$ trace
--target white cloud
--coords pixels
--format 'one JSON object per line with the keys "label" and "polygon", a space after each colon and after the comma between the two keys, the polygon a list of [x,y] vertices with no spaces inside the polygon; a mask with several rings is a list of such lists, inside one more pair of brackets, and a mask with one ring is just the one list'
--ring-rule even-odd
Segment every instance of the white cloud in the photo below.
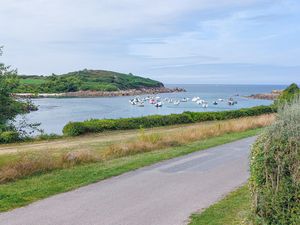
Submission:
{"label": "white cloud", "polygon": [[[300,10],[296,0],[166,0],[162,1],[132,0],[1,0],[0,15],[1,26],[0,35],[0,45],[5,44],[4,59],[6,63],[11,64],[19,68],[20,73],[60,73],[83,68],[95,68],[148,74],[154,70],[181,67],[189,67],[203,63],[234,63],[241,62],[245,63],[268,64],[297,65],[299,56],[299,46],[296,41],[290,39],[298,35],[300,31],[295,28],[296,20],[281,22],[286,16],[296,15]],[[290,40],[290,47],[283,43],[284,38]],[[280,21],[271,22],[275,19]]]}

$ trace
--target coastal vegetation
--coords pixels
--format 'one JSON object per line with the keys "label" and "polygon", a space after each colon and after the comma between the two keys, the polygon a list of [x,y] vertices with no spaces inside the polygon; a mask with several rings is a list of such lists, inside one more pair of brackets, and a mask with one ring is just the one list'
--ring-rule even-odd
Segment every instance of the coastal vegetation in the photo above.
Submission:
{"label": "coastal vegetation", "polygon": [[20,85],[14,88],[14,92],[19,93],[63,93],[67,92],[88,91],[115,91],[132,89],[151,88],[159,88],[164,86],[162,83],[148,78],[145,78],[131,74],[127,74],[101,70],[89,70],[85,69],[83,70],[69,73],[61,75],[57,75],[53,74],[50,76],[20,76]]}
{"label": "coastal vegetation", "polygon": [[[286,224],[293,225],[300,224],[300,152],[300,97],[292,97],[287,96],[287,101],[285,105],[279,109],[275,122],[262,133],[253,148],[251,158],[251,175],[250,184],[252,199],[252,210],[255,224]],[[289,90],[293,92],[298,89],[293,85],[283,96],[290,93]]]}
{"label": "coastal vegetation", "polygon": [[[0,62],[0,143],[7,143],[14,142],[20,139],[20,133],[18,129],[11,123],[18,114],[24,114],[36,109],[29,101],[23,101],[17,100],[11,96],[12,90],[18,87],[19,83],[19,79],[17,75],[17,71],[12,69],[8,66],[7,66]],[[0,46],[0,57],[2,54],[2,49]]]}
{"label": "coastal vegetation", "polygon": [[[108,133],[102,136],[103,142],[99,142],[100,136],[91,137],[87,136],[73,138],[76,145],[68,146],[67,143],[72,143],[71,139],[53,140],[54,145],[49,140],[41,150],[42,143],[37,143],[39,148],[35,149],[33,144],[26,150],[26,142],[21,151],[11,151],[14,149],[13,145],[5,145],[10,149],[6,152],[2,149],[0,152],[0,178],[1,182],[0,189],[1,196],[0,199],[1,211],[24,205],[36,200],[58,193],[69,190],[144,166],[163,160],[186,154],[203,149],[257,134],[260,128],[269,125],[275,119],[272,114],[263,115],[229,120],[198,123],[178,126],[168,126],[160,128],[144,129],[139,129],[135,131],[130,131],[133,135],[126,136],[124,132],[121,139],[110,138],[113,134]],[[60,147],[55,149],[56,141]],[[87,138],[88,142],[84,142]]]}
{"label": "coastal vegetation", "polygon": [[293,83],[284,90],[279,97],[275,102],[276,105],[283,105],[283,106],[287,103],[291,103],[294,99],[294,98],[300,94],[300,89],[297,84]]}
{"label": "coastal vegetation", "polygon": [[46,172],[55,169],[59,169],[69,167],[80,164],[101,161],[105,161],[117,158],[165,148],[185,145],[192,142],[226,134],[226,133],[241,132],[251,129],[255,129],[267,126],[273,121],[274,116],[269,114],[255,117],[247,117],[234,120],[221,121],[208,124],[182,128],[166,133],[157,133],[145,134],[143,129],[141,129],[137,136],[131,139],[115,143],[111,143],[106,146],[96,150],[88,150],[88,149],[73,151],[66,151],[51,153],[46,151],[40,152],[31,152],[28,154],[21,153],[20,155],[16,155],[14,159],[2,164],[0,168],[0,183],[11,181],[40,172]]}
{"label": "coastal vegetation", "polygon": [[173,125],[178,124],[198,123],[197,122],[220,120],[224,120],[243,117],[260,115],[275,112],[275,108],[271,106],[257,106],[259,107],[248,108],[236,110],[216,112],[185,112],[181,114],[160,115],[156,115],[140,117],[132,118],[110,119],[93,119],[82,122],[69,122],[63,129],[64,135],[69,136],[76,136],[89,133],[94,133],[113,130],[123,130],[154,127]]}

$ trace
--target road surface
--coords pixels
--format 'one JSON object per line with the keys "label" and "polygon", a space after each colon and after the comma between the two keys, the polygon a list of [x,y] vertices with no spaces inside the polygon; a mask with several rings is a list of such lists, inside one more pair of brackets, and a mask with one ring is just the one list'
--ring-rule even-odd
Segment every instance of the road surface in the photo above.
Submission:
{"label": "road surface", "polygon": [[0,214],[0,225],[6,225],[177,225],[186,224],[191,213],[209,206],[234,189],[246,182],[249,175],[248,168],[249,147],[254,141],[256,137],[252,137],[238,141],[163,162],[96,183],[78,189],[73,191],[61,194],[39,201],[28,206]]}

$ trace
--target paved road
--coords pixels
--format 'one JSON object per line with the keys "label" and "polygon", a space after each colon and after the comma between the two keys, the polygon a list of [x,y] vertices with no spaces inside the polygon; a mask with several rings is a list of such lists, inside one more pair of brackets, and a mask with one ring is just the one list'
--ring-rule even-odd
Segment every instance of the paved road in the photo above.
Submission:
{"label": "paved road", "polygon": [[186,223],[191,213],[206,207],[210,205],[235,188],[246,182],[248,176],[248,164],[249,146],[256,139],[252,137],[206,150],[194,153],[137,170],[66,193],[61,194],[39,201],[28,206],[5,213],[0,214],[0,225],[6,225],[180,225]]}

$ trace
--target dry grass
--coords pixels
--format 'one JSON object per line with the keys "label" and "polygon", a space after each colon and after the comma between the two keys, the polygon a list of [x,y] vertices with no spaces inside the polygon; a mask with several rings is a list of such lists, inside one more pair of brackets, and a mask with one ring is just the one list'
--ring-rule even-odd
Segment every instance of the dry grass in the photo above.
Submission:
{"label": "dry grass", "polygon": [[200,125],[196,127],[189,128],[185,128],[178,131],[171,132],[164,134],[153,133],[146,135],[143,130],[141,132],[139,136],[136,140],[128,142],[124,142],[117,144],[113,144],[108,147],[104,152],[103,150],[102,156],[104,159],[108,159],[130,155],[164,148],[183,145],[192,142],[199,140],[205,139],[222,135],[227,133],[236,132],[240,132],[248,130],[268,126],[274,121],[275,115],[263,115],[255,117],[249,117],[218,122],[210,124]]}
{"label": "dry grass", "polygon": [[16,180],[19,178],[49,171],[57,169],[66,168],[80,164],[94,162],[101,160],[99,154],[90,151],[86,151],[82,150],[83,151],[73,151],[58,155],[51,154],[49,151],[45,151],[36,153],[26,153],[20,154],[18,160],[14,161],[0,169],[0,184],[10,181]]}
{"label": "dry grass", "polygon": [[157,133],[145,134],[145,130],[141,130],[139,134],[135,139],[128,141],[123,141],[117,144],[112,144],[100,151],[80,150],[58,153],[54,153],[49,151],[33,152],[24,153],[19,155],[18,159],[6,165],[0,169],[0,183],[11,181],[27,176],[52,170],[71,167],[79,164],[97,162],[130,155],[176,146],[180,146],[188,143],[221,135],[232,132],[239,132],[267,126],[271,124],[274,120],[275,115],[264,115],[260,116],[243,118],[212,123],[205,123],[189,127],[185,127],[165,133]]}

